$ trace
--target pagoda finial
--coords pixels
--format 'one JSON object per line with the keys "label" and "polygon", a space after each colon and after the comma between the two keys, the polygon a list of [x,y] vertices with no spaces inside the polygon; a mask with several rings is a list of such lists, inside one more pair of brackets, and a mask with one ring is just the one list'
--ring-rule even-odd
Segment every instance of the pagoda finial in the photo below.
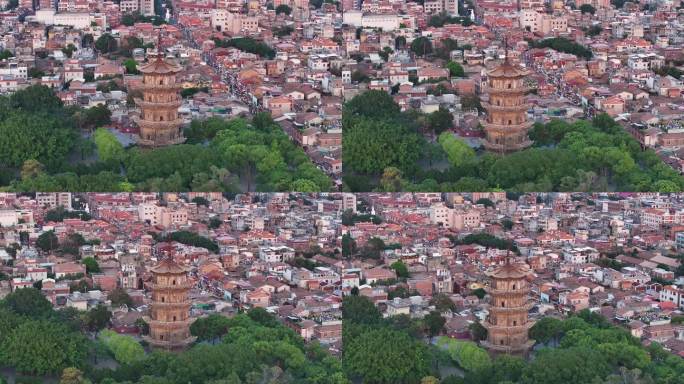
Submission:
{"label": "pagoda finial", "polygon": [[508,63],[508,51],[507,34],[506,36],[505,34],[503,43],[504,45],[505,51],[505,55],[504,62],[507,63]]}
{"label": "pagoda finial", "polygon": [[160,60],[161,60],[163,56],[162,39],[162,32],[161,27],[158,32],[157,51],[157,59]]}
{"label": "pagoda finial", "polygon": [[506,258],[505,257],[506,261],[506,265],[510,265],[510,243],[507,249]]}

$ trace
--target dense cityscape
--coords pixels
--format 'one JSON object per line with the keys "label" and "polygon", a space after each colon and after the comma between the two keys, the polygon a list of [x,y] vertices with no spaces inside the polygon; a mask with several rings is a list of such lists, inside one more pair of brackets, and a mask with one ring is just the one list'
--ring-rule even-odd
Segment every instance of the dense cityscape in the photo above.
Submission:
{"label": "dense cityscape", "polygon": [[72,376],[95,382],[196,383],[206,382],[417,383],[509,382],[532,383],[618,382],[625,374],[640,382],[681,383],[684,371],[684,252],[684,196],[675,194],[508,194],[501,192],[457,194],[415,193],[320,194],[276,193],[229,195],[194,193],[67,193],[5,194],[0,195],[0,343],[0,366],[10,383],[37,380],[68,382]]}
{"label": "dense cityscape", "polygon": [[684,0],[0,0],[0,384],[684,384]]}

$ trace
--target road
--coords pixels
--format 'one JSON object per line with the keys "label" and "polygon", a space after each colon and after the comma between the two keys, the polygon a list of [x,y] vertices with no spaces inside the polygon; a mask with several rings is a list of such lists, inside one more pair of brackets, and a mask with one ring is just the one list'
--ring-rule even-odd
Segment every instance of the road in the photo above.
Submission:
{"label": "road", "polygon": [[[256,97],[250,93],[248,88],[238,79],[237,74],[221,66],[215,56],[212,52],[202,52],[202,60],[218,74],[222,82],[227,85],[232,96],[243,103],[249,108],[250,114],[254,115],[265,110]],[[185,43],[192,48],[201,50],[200,45],[194,38],[190,29],[186,26],[177,22],[176,18],[170,18],[171,23],[181,29]]]}
{"label": "road", "polygon": [[562,76],[563,74],[562,70],[548,71],[539,64],[533,63],[529,50],[523,54],[524,63],[525,61],[527,67],[532,69],[539,75],[543,76],[547,83],[554,85],[555,89],[554,94],[556,98],[563,98],[569,101],[575,105],[584,109],[584,119],[592,119],[596,113],[595,109],[591,104],[584,105],[582,102],[582,98],[577,88],[564,83]]}

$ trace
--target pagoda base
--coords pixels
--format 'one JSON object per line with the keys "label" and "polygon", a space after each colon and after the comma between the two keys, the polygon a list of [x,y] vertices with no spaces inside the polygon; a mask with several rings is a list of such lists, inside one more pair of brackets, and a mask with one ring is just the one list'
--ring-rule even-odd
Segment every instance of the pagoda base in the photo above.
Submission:
{"label": "pagoda base", "polygon": [[139,135],[136,139],[137,145],[144,147],[160,147],[172,145],[181,144],[185,142],[187,138],[183,137],[177,138],[178,139],[160,141],[143,139]]}
{"label": "pagoda base", "polygon": [[196,336],[192,336],[182,340],[176,340],[172,341],[160,340],[154,339],[148,335],[142,337],[149,345],[155,348],[161,349],[172,350],[180,350],[184,349],[189,345],[193,343],[197,338]]}
{"label": "pagoda base", "polygon": [[518,356],[525,357],[529,354],[529,352],[535,344],[535,340],[529,340],[525,343],[520,345],[513,346],[509,345],[501,345],[493,344],[486,340],[480,342],[480,344],[483,348],[487,349],[490,354],[495,355],[506,354]]}
{"label": "pagoda base", "polygon": [[520,143],[514,144],[497,144],[483,139],[483,144],[486,150],[491,152],[502,153],[510,153],[526,149],[533,145],[533,141],[528,139]]}

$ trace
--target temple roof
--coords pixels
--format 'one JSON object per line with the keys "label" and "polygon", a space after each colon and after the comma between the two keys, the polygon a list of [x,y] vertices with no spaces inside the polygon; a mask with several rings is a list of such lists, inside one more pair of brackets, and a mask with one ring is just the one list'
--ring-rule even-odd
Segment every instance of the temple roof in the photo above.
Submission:
{"label": "temple roof", "polygon": [[152,273],[167,274],[184,274],[188,272],[190,268],[181,265],[177,263],[170,257],[164,257],[158,264],[151,268]]}
{"label": "temple roof", "polygon": [[487,72],[488,76],[493,77],[507,77],[511,78],[516,77],[523,77],[527,75],[528,71],[524,68],[519,65],[512,64],[506,59],[502,64],[492,69]]}
{"label": "temple roof", "polygon": [[182,70],[180,66],[171,60],[164,58],[159,54],[157,57],[139,68],[139,71],[146,74],[165,74],[176,73]]}
{"label": "temple roof", "polygon": [[529,275],[530,271],[529,266],[525,263],[511,262],[507,261],[506,263],[496,268],[492,271],[487,274],[494,279],[520,279],[524,278]]}

